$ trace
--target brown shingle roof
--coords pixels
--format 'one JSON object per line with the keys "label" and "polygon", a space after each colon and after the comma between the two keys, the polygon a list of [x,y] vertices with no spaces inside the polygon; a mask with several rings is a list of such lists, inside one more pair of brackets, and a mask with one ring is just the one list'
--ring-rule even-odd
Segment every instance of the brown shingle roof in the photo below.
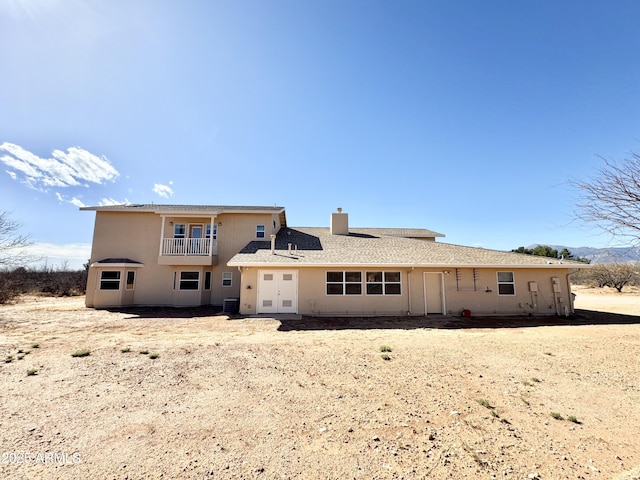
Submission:
{"label": "brown shingle roof", "polygon": [[[565,261],[561,263],[557,259],[428,241],[383,234],[378,231],[383,229],[351,229],[349,235],[331,235],[329,228],[305,228],[282,228],[276,238],[276,247],[275,254],[271,253],[269,241],[255,241],[250,243],[228,262],[229,266],[350,266],[382,266],[467,267],[482,266],[536,268],[544,267],[565,268],[585,267],[582,263]],[[290,242],[291,253],[287,250]]]}

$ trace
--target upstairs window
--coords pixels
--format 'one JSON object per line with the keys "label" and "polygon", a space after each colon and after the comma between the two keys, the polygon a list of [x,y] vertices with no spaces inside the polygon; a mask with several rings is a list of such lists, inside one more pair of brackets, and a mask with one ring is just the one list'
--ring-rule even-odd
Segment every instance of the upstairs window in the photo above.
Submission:
{"label": "upstairs window", "polygon": [[515,285],[514,276],[513,272],[497,272],[498,292],[499,295],[515,295]]}
{"label": "upstairs window", "polygon": [[186,224],[178,224],[178,223],[174,225],[174,238],[185,238],[186,234]]}
{"label": "upstairs window", "polygon": [[213,230],[212,232],[211,224],[206,224],[205,231],[205,235],[208,240],[210,238],[217,239],[217,232],[218,228],[217,224],[213,224]]}
{"label": "upstairs window", "polygon": [[256,238],[265,238],[265,226],[263,225],[257,225],[256,228]]}

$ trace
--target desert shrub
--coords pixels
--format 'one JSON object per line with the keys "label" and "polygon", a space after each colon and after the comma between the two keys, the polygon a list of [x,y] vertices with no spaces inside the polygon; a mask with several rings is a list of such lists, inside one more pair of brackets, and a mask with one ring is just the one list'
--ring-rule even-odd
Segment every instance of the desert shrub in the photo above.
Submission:
{"label": "desert shrub", "polygon": [[64,296],[81,295],[86,292],[87,270],[70,270],[64,265],[58,269],[46,266],[38,268],[32,268],[18,267],[11,270],[0,270],[0,304],[4,304],[13,300],[18,296],[24,294],[45,294],[55,296]]}

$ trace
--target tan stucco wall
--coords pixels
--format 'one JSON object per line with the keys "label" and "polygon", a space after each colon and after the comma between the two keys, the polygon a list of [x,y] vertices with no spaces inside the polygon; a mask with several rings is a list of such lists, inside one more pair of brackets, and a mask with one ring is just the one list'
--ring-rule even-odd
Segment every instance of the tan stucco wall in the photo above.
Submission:
{"label": "tan stucco wall", "polygon": [[[123,305],[221,305],[226,297],[239,297],[240,274],[236,267],[227,267],[228,260],[252,240],[269,240],[269,236],[280,228],[278,215],[266,214],[224,214],[216,216],[215,223],[221,223],[218,228],[218,265],[187,265],[194,257],[172,257],[172,265],[158,265],[161,237],[173,237],[173,227],[168,223],[210,223],[210,218],[172,216],[165,219],[165,232],[162,236],[162,216],[151,213],[97,211],[90,264],[108,258],[126,258],[143,263],[143,267],[136,268],[122,267],[92,267],[89,271],[87,286],[86,305],[92,307],[107,307]],[[174,275],[179,275],[180,271],[200,271],[200,288],[198,292],[174,290]],[[105,269],[121,271],[121,291],[99,291],[100,272]],[[136,270],[136,280],[133,292],[123,290],[127,270]],[[212,289],[208,291],[203,290],[205,271],[212,271]],[[232,272],[232,287],[222,287],[222,272]],[[265,239],[256,239],[256,227],[265,224]],[[273,221],[276,225],[274,232]]]}
{"label": "tan stucco wall", "polygon": [[[298,313],[312,315],[425,315],[425,295],[424,272],[433,272],[442,274],[444,288],[445,314],[458,316],[464,308],[470,310],[472,315],[503,315],[512,314],[555,315],[557,311],[564,315],[566,305],[572,312],[570,286],[567,277],[568,269],[476,269],[475,291],[473,280],[473,269],[459,269],[457,285],[455,269],[448,269],[449,274],[444,274],[442,269],[386,269],[392,271],[400,271],[402,275],[402,294],[390,296],[346,296],[326,295],[326,271],[339,269],[315,268],[299,268]],[[244,315],[257,313],[256,305],[259,292],[258,272],[266,268],[244,267],[242,277],[240,310]],[[515,295],[498,295],[497,271],[510,271],[514,273]],[[552,277],[558,278],[560,292],[554,293],[552,284]],[[529,282],[536,282],[538,287],[537,295],[529,291]],[[348,268],[347,270],[371,271],[375,269]]]}

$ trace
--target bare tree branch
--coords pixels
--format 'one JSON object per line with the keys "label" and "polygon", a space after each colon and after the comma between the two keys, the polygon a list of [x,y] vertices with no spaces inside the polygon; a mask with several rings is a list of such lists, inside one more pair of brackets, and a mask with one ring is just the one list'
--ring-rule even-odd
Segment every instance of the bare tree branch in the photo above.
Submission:
{"label": "bare tree branch", "polygon": [[634,244],[640,244],[640,155],[633,153],[631,157],[617,163],[603,158],[605,164],[594,177],[584,180],[573,179],[568,182],[582,193],[578,205],[578,217],[582,220],[596,225],[613,236],[627,238]]}
{"label": "bare tree branch", "polygon": [[12,220],[7,212],[0,212],[0,268],[5,267],[12,267],[29,263],[35,260],[35,258],[24,253],[24,248],[31,244],[28,236],[19,234],[20,223]]}

